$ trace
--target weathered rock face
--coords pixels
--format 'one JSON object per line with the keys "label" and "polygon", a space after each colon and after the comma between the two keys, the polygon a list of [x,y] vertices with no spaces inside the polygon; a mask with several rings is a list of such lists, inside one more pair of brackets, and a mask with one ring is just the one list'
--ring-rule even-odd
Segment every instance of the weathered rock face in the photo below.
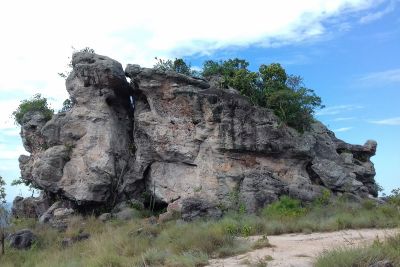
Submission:
{"label": "weathered rock face", "polygon": [[[88,53],[76,53],[73,58],[73,71],[67,80],[67,89],[75,104],[70,111],[56,115],[44,125],[26,117],[26,122],[37,125],[34,133],[44,140],[44,149],[34,149],[30,144],[31,157],[21,156],[20,161],[22,177],[31,181],[42,188],[83,205],[93,202],[112,205],[126,199],[142,199],[146,190],[157,203],[168,207],[168,212],[182,211],[188,219],[201,215],[216,217],[226,208],[241,206],[251,212],[285,194],[310,202],[326,189],[336,193],[349,193],[359,197],[376,196],[375,171],[370,159],[376,152],[376,142],[370,140],[363,146],[348,144],[336,138],[332,132],[319,122],[314,123],[311,130],[302,134],[293,129],[281,124],[272,111],[254,106],[244,97],[232,90],[221,90],[204,80],[190,77],[175,73],[143,68],[137,65],[128,65],[124,73],[120,64],[110,58]],[[131,79],[131,84],[126,83],[125,75]],[[26,130],[21,136],[27,136]]]}
{"label": "weathered rock face", "polygon": [[36,198],[35,197],[31,197],[23,198],[18,196],[14,199],[13,203],[12,212],[12,216],[15,218],[39,218],[49,207],[49,201],[45,196],[41,196]]}
{"label": "weathered rock face", "polygon": [[[375,154],[376,146],[375,141],[369,141],[363,146],[353,146],[335,138],[334,134],[317,121],[310,131],[301,135],[293,129],[282,125],[270,110],[252,106],[245,97],[222,90],[209,87],[203,80],[190,78],[174,73],[161,73],[152,69],[142,69],[135,65],[127,65],[126,74],[133,80],[132,85],[136,93],[134,138],[137,149],[133,177],[144,177],[148,188],[154,188],[155,195],[167,204],[176,201],[184,204],[187,198],[193,204],[193,197],[201,200],[202,206],[227,207],[243,203],[248,211],[253,211],[276,199],[284,193],[308,201],[320,195],[324,188],[337,192],[348,192],[361,196],[376,195],[373,164],[368,159]],[[197,206],[190,204],[184,206]]]}
{"label": "weathered rock face", "polygon": [[29,249],[32,245],[37,239],[36,235],[30,230],[28,229],[24,229],[16,232],[17,233],[12,234],[8,237],[7,238],[9,242],[11,247],[21,250],[22,249]]}
{"label": "weathered rock face", "polygon": [[[32,182],[47,191],[61,195],[69,199],[79,202],[103,202],[110,201],[116,191],[118,180],[124,173],[133,160],[131,156],[132,139],[133,111],[129,96],[130,88],[126,80],[121,64],[109,58],[88,53],[77,53],[72,58],[73,70],[65,83],[74,105],[72,109],[64,113],[57,114],[44,125],[37,126],[36,129],[45,140],[46,148],[38,149],[28,159],[25,155],[20,158],[21,173],[23,178]],[[23,139],[26,132],[22,132]],[[35,147],[32,145],[27,148]]]}

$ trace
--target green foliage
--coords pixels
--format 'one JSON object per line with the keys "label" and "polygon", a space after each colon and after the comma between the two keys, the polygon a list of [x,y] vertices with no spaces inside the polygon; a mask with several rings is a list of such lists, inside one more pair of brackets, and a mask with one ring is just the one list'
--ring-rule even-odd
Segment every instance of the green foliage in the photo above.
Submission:
{"label": "green foliage", "polygon": [[277,90],[270,90],[266,92],[267,102],[267,107],[272,109],[277,116],[284,122],[288,125],[296,129],[301,132],[307,130],[310,125],[314,120],[313,117],[313,113],[316,108],[321,107],[321,101],[320,97],[316,96],[313,90],[306,88],[302,87],[297,90],[294,90],[288,87],[284,88]]}
{"label": "green foliage", "polygon": [[6,202],[5,197],[6,197],[5,188],[6,183],[5,183],[4,179],[0,176],[0,204],[4,203]]}
{"label": "green foliage", "polygon": [[291,198],[288,196],[282,196],[279,200],[267,206],[263,209],[262,214],[268,218],[280,218],[285,219],[283,218],[297,217],[305,214],[306,210],[306,209],[301,206],[301,202],[299,200]]}
{"label": "green foliage", "polygon": [[44,115],[46,120],[50,120],[54,114],[54,110],[50,108],[46,98],[41,96],[41,94],[36,94],[31,98],[26,100],[22,100],[20,104],[17,109],[12,114],[13,118],[17,124],[22,125],[24,115],[29,112],[36,111],[40,112]]}
{"label": "green foliage", "polygon": [[198,76],[198,73],[194,70],[191,69],[191,65],[185,62],[183,59],[179,58],[175,58],[175,60],[169,60],[171,59],[165,60],[156,57],[157,62],[154,66],[154,68],[163,71],[173,71],[182,74],[190,76]]}
{"label": "green foliage", "polygon": [[19,179],[15,179],[13,181],[12,179],[11,186],[16,186],[24,184],[24,181],[20,178]]}
{"label": "green foliage", "polygon": [[206,77],[217,75],[222,78],[220,88],[227,88],[231,87],[237,89],[243,95],[249,97],[253,104],[272,109],[277,116],[285,123],[301,132],[308,129],[313,120],[313,114],[316,109],[323,108],[320,98],[310,89],[303,86],[302,78],[300,76],[288,75],[279,63],[273,63],[269,65],[261,65],[258,72],[253,72],[248,69],[249,63],[241,59],[236,58],[217,62],[209,60],[204,63],[202,75]]}
{"label": "green foliage", "polygon": [[331,196],[331,191],[328,189],[324,189],[321,196],[316,199],[315,199],[313,204],[317,206],[325,206],[329,204]]}
{"label": "green foliage", "polygon": [[65,99],[63,103],[63,105],[60,111],[58,112],[65,112],[69,111],[72,107],[73,105],[73,101],[70,99]]}
{"label": "green foliage", "polygon": [[5,196],[6,198],[5,187],[6,184],[4,180],[0,175],[0,248],[1,246],[0,254],[4,254],[5,250],[5,238],[6,234],[5,233],[5,229],[8,227],[10,216],[8,209],[4,205],[6,202]]}
{"label": "green foliage", "polygon": [[245,214],[246,212],[246,208],[245,204],[240,198],[239,190],[238,188],[234,188],[228,195],[228,207],[224,208],[225,209],[221,208],[221,210],[238,212],[240,214]]}
{"label": "green foliage", "polygon": [[[266,235],[298,232],[333,231],[345,228],[367,228],[398,227],[400,223],[400,214],[396,206],[391,204],[371,205],[349,202],[345,200],[335,201],[331,200],[325,206],[311,205],[302,207],[299,203],[287,197],[283,197],[271,205],[276,207],[271,209],[276,216],[259,216],[252,214],[241,214],[237,212],[229,212],[222,218],[218,220],[202,220],[186,223],[181,220],[155,224],[150,223],[148,219],[135,219],[128,221],[120,221],[114,220],[104,223],[93,217],[88,217],[84,219],[77,217],[70,220],[66,232],[61,232],[41,224],[35,225],[34,220],[13,221],[12,230],[30,228],[39,236],[38,241],[34,248],[26,251],[20,251],[10,248],[1,260],[2,266],[138,266],[203,266],[207,264],[209,259],[215,257],[224,257],[244,252],[248,250],[270,246]],[[397,260],[399,241],[395,239],[388,242],[397,249],[386,247],[386,243],[376,242],[376,253],[371,250],[363,257],[352,257],[351,264],[342,264],[342,254],[337,254],[338,259],[327,263],[334,263],[319,266],[370,266],[368,265],[357,265],[355,259],[361,260],[370,259],[384,259]],[[64,249],[60,244],[62,239],[76,236],[80,230],[91,235],[90,239],[77,243],[70,247]],[[252,239],[238,238],[252,235],[264,235],[260,240],[250,243]],[[399,262],[394,261],[396,267]]]}
{"label": "green foliage", "polygon": [[399,208],[400,208],[400,188],[396,188],[398,189],[394,189],[391,191],[391,195],[388,196],[388,202],[393,205],[394,205]]}
{"label": "green foliage", "polygon": [[317,96],[313,90],[303,86],[303,80],[300,76],[288,75],[283,67],[277,63],[273,63],[269,65],[261,65],[258,72],[253,72],[248,69],[250,63],[245,60],[237,58],[219,61],[208,60],[204,62],[202,71],[199,73],[192,70],[190,65],[186,63],[183,59],[168,60],[164,60],[156,58],[157,62],[153,67],[163,71],[174,71],[182,74],[194,76],[201,76],[208,78],[215,76],[218,77],[219,85],[221,89],[233,88],[239,91],[243,95],[249,98],[251,102],[255,105],[272,109],[281,121],[301,132],[306,131],[314,120],[313,115],[316,109],[324,107],[321,102],[321,98]]}
{"label": "green foliage", "polygon": [[203,69],[202,74],[205,77],[216,76],[221,77],[220,87],[224,89],[231,87],[237,90],[242,94],[250,98],[253,103],[258,105],[265,106],[265,102],[261,93],[261,90],[256,86],[259,81],[259,77],[257,73],[248,70],[249,63],[247,61],[240,59],[236,58],[218,62],[210,60],[206,61],[203,65]]}

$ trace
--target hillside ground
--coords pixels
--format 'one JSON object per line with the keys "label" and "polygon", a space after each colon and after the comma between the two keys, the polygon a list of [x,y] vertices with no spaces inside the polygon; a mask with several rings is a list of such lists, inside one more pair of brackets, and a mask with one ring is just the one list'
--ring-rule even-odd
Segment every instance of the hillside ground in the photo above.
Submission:
{"label": "hillside ground", "polygon": [[[62,233],[46,225],[39,224],[32,220],[24,220],[14,221],[10,231],[26,228],[32,229],[39,238],[31,249],[18,251],[7,246],[5,255],[1,256],[1,266],[9,267],[36,266],[50,267],[97,266],[204,266],[213,262],[217,258],[223,258],[274,245],[268,236],[289,233],[297,233],[310,234],[316,232],[330,232],[348,229],[375,228],[396,228],[400,226],[399,203],[394,199],[384,204],[379,204],[371,199],[356,203],[340,197],[332,202],[328,196],[317,200],[313,203],[305,205],[288,197],[283,197],[278,201],[266,207],[257,214],[248,214],[240,207],[226,212],[222,219],[202,219],[192,222],[177,220],[161,223],[148,216],[148,211],[141,211],[136,218],[128,221],[111,220],[104,223],[93,216],[84,217],[76,216],[70,219],[67,230]],[[393,242],[388,244],[378,243],[391,253],[382,255],[400,265],[400,242]],[[90,238],[66,247],[62,245],[62,240],[76,236],[82,233],[90,233]],[[323,263],[331,258],[339,257],[347,251],[336,251],[318,258],[317,266],[335,266]],[[268,261],[256,263],[250,261],[245,264],[252,266],[267,266]],[[352,265],[351,259],[360,260],[356,257],[350,258],[347,264],[339,266],[365,266],[363,265]],[[373,262],[381,258],[376,255],[367,261]],[[263,236],[255,241],[254,234]],[[302,246],[303,241],[299,241],[297,246]]]}

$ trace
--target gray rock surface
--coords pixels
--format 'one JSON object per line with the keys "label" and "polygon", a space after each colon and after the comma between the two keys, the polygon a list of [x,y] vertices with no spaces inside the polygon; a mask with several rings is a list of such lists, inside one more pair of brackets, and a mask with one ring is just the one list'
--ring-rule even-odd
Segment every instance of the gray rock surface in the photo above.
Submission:
{"label": "gray rock surface", "polygon": [[24,229],[16,232],[17,233],[12,234],[8,237],[7,238],[9,242],[11,247],[18,249],[29,249],[32,245],[37,239],[36,235],[30,230],[28,229]]}
{"label": "gray rock surface", "polygon": [[[369,159],[376,152],[376,142],[370,140],[363,146],[348,144],[340,140],[320,122],[313,123],[311,130],[302,134],[291,128],[280,124],[279,120],[270,110],[254,106],[244,97],[226,90],[216,89],[205,84],[203,80],[188,77],[184,79],[178,75],[151,69],[141,68],[136,65],[128,65],[125,72],[130,79],[135,96],[135,113],[134,138],[136,149],[134,166],[130,175],[144,179],[148,190],[154,193],[157,199],[168,204],[173,203],[182,209],[182,216],[190,218],[195,217],[191,213],[196,210],[207,210],[244,207],[248,211],[254,211],[286,194],[308,202],[321,195],[325,188],[335,193],[348,193],[363,197],[377,194],[374,179],[375,171]],[[124,186],[125,191],[134,190],[132,180],[126,180]]]}
{"label": "gray rock surface", "polygon": [[[359,198],[377,195],[374,167],[370,159],[376,152],[376,142],[371,140],[362,145],[351,145],[340,140],[320,122],[315,122],[310,130],[302,134],[282,124],[271,110],[254,106],[232,88],[225,90],[215,88],[218,79],[209,82],[205,80],[167,71],[143,68],[137,65],[128,65],[124,72],[118,62],[107,57],[88,53],[75,53],[72,61],[73,69],[65,84],[74,104],[70,111],[57,114],[49,121],[43,124],[39,115],[31,114],[25,118],[21,133],[25,146],[32,155],[19,158],[22,178],[33,183],[43,189],[70,200],[79,206],[92,207],[98,205],[113,207],[117,203],[132,199],[140,200],[149,207],[151,200],[159,210],[167,206],[168,219],[172,213],[180,213],[188,220],[201,216],[218,217],[224,210],[241,208],[251,213],[283,195],[288,195],[310,202],[327,189],[336,194],[349,194]],[[129,85],[124,75],[132,80]]]}
{"label": "gray rock surface", "polygon": [[44,196],[43,195],[37,198],[33,197],[31,197],[23,198],[19,196],[18,196],[14,199],[12,209],[11,211],[14,218],[38,218],[43,214],[44,214],[49,207],[49,203],[48,199]]}
{"label": "gray rock surface", "polygon": [[394,265],[391,261],[387,260],[381,260],[383,261],[379,261],[373,264],[369,265],[369,267],[394,267]]}
{"label": "gray rock surface", "polygon": [[[75,53],[72,59],[73,70],[66,81],[66,86],[74,105],[72,109],[64,113],[57,114],[44,125],[37,123],[38,119],[36,115],[26,119],[27,125],[38,124],[36,130],[46,141],[48,148],[39,150],[28,158],[23,155],[20,159],[20,164],[22,177],[47,191],[64,196],[79,203],[96,202],[103,203],[109,201],[113,201],[118,187],[132,159],[130,150],[133,146],[132,136],[133,114],[129,94],[130,88],[126,80],[121,64],[107,57],[86,53]],[[25,139],[30,136],[24,129],[20,135]],[[25,145],[33,152],[32,146]],[[23,129],[29,126],[23,125]]]}
{"label": "gray rock surface", "polygon": [[52,204],[47,210],[47,211],[40,216],[39,221],[39,222],[44,224],[48,224],[57,229],[61,231],[65,230],[67,228],[69,220],[71,215],[75,214],[74,206],[72,202],[63,200],[65,201],[57,201]]}

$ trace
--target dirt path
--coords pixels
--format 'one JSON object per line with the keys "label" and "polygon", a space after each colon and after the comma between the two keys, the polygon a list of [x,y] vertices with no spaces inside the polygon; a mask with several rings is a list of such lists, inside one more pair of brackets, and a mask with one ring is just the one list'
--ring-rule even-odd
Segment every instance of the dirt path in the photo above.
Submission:
{"label": "dirt path", "polygon": [[[273,236],[268,236],[269,241],[275,247],[254,250],[244,254],[224,259],[215,259],[210,261],[210,267],[221,267],[248,266],[249,262],[253,263],[270,255],[274,259],[268,262],[268,267],[276,266],[283,267],[311,267],[316,256],[322,252],[336,247],[353,246],[372,243],[377,237],[381,240],[388,236],[400,232],[400,229],[361,229],[359,230],[347,230],[325,233],[299,234],[289,234]],[[249,237],[253,240],[257,240],[261,237]]]}

